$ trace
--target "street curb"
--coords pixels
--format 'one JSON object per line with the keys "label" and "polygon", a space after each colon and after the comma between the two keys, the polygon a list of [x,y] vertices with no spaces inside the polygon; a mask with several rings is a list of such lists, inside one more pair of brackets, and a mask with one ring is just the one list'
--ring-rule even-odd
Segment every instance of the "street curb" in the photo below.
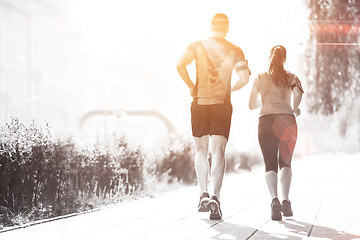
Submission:
{"label": "street curb", "polygon": [[64,215],[46,219],[39,220],[21,225],[16,226],[12,227],[4,227],[4,229],[0,230],[0,234],[2,233],[20,229],[29,227],[37,225],[54,221],[68,218],[77,216],[94,212],[102,210],[104,208],[97,208],[95,209],[89,210],[81,212]]}

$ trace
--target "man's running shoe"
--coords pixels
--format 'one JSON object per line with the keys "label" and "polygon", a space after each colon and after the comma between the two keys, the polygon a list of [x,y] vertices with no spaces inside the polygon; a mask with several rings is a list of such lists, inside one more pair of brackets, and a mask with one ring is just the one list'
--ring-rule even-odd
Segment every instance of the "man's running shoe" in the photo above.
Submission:
{"label": "man's running shoe", "polygon": [[271,207],[271,219],[274,220],[278,221],[282,220],[281,207],[281,205],[278,199],[279,198],[275,198],[272,200]]}
{"label": "man's running shoe", "polygon": [[209,194],[207,192],[203,192],[200,197],[200,198],[198,206],[198,212],[207,212],[209,211],[208,204],[210,199],[209,198]]}
{"label": "man's running shoe", "polygon": [[220,202],[218,198],[214,195],[213,196],[212,195],[208,204],[209,208],[211,212],[210,215],[210,219],[213,220],[221,220],[222,218],[222,214],[220,206]]}
{"label": "man's running shoe", "polygon": [[293,216],[293,212],[291,206],[291,202],[288,200],[283,200],[282,203],[282,207],[281,211],[282,211],[284,216],[286,217],[290,217]]}

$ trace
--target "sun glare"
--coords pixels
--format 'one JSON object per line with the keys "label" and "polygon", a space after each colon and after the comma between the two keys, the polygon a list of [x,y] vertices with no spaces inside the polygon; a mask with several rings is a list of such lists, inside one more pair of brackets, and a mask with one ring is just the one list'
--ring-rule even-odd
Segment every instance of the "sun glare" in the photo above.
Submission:
{"label": "sun glare", "polygon": [[[180,56],[191,42],[210,37],[210,20],[216,12],[225,13],[230,19],[230,30],[226,39],[242,48],[252,73],[251,79],[258,73],[266,70],[269,52],[271,47],[276,44],[283,44],[288,50],[289,54],[287,65],[291,70],[296,70],[297,64],[297,56],[302,49],[298,47],[304,39],[305,34],[306,14],[300,14],[304,19],[294,17],[305,8],[300,1],[274,0],[276,1],[260,0],[247,1],[229,0],[224,1],[206,0],[194,1],[190,0],[174,1],[161,0],[147,1],[87,0],[77,0],[71,2],[74,9],[72,17],[80,22],[83,34],[84,51],[90,54],[94,60],[104,62],[109,61],[123,63],[130,67],[122,68],[119,78],[110,78],[112,82],[120,81],[115,86],[126,90],[130,97],[122,102],[122,107],[129,109],[142,110],[149,109],[159,111],[168,117],[180,132],[189,133],[190,125],[190,115],[189,108],[191,100],[187,88],[178,75],[175,66]],[[244,136],[252,136],[256,140],[257,112],[250,112],[247,106],[252,80],[248,85],[243,90],[234,93],[232,98],[234,109],[232,129],[230,137],[234,142],[240,142],[240,147],[252,147],[252,141],[248,141]],[[189,70],[192,80],[195,81],[195,75],[194,66],[189,66]],[[234,74],[233,83],[238,78]],[[102,79],[98,84],[104,84]],[[113,102],[119,101],[114,98]]]}

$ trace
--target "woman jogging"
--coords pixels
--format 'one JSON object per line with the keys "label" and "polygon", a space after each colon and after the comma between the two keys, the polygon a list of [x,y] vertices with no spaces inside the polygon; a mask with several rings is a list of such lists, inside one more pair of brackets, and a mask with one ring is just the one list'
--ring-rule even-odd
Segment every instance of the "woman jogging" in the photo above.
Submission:
{"label": "woman jogging", "polygon": [[[289,193],[292,175],[291,165],[291,161],[297,138],[297,125],[295,116],[299,116],[300,112],[299,105],[302,98],[303,90],[300,82],[298,78],[295,74],[285,71],[284,66],[286,59],[286,49],[280,45],[276,45],[271,50],[269,71],[258,75],[254,81],[250,97],[249,106],[251,110],[261,107],[258,128],[258,137],[265,164],[266,171],[265,178],[272,198],[271,209],[271,216],[272,220],[282,220],[282,212],[284,216],[293,216],[291,205],[289,198]],[[280,174],[279,178],[281,186],[283,200],[281,205],[278,196],[277,190],[278,176],[278,169],[280,169]],[[293,100],[291,104],[291,96],[293,93]],[[258,98],[260,94],[261,100]]]}

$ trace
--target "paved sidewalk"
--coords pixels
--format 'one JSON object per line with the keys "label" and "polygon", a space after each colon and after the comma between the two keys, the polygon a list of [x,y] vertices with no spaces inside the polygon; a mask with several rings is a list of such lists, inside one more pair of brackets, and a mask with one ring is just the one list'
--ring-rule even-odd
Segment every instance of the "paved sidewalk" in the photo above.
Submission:
{"label": "paved sidewalk", "polygon": [[358,186],[360,182],[360,154],[349,155],[339,154],[333,155],[329,154],[309,157],[293,161],[293,181],[290,195],[294,213],[294,217],[276,221],[270,221],[270,199],[265,181],[262,166],[253,171],[227,175],[224,181],[221,200],[223,213],[223,221],[213,221],[208,219],[210,213],[200,213],[196,212],[198,200],[198,187],[188,187],[164,194],[156,198],[146,198],[128,202],[94,212],[89,213],[11,231],[0,233],[0,240],[43,239],[81,240],[116,239],[165,239],[169,240],[178,239],[292,239],[360,239],[360,191]]}

